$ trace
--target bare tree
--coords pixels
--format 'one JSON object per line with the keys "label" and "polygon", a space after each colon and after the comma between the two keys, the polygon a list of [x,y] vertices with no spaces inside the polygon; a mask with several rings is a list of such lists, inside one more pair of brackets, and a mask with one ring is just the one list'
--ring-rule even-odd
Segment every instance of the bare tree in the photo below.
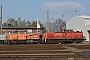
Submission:
{"label": "bare tree", "polygon": [[[61,30],[66,28],[66,21],[64,21],[61,19],[57,19],[57,20],[51,23],[49,21],[49,28],[50,30],[49,31],[57,32],[61,31]],[[48,28],[47,25],[47,24],[45,24],[46,26],[44,27]]]}

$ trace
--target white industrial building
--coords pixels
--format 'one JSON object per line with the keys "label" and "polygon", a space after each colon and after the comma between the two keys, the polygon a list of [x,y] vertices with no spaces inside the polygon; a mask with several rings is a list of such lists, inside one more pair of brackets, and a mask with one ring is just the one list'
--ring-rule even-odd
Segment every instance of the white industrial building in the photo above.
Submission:
{"label": "white industrial building", "polygon": [[73,29],[75,31],[83,31],[83,35],[85,36],[87,40],[85,41],[90,41],[90,39],[89,34],[87,30],[90,30],[90,16],[75,16],[70,19],[66,21],[66,29]]}

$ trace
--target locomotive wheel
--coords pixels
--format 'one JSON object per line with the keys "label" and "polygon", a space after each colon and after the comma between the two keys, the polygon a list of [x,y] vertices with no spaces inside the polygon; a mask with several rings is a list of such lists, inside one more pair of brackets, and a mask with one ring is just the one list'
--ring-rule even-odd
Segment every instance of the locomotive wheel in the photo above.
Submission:
{"label": "locomotive wheel", "polygon": [[3,41],[0,41],[0,44],[3,44]]}
{"label": "locomotive wheel", "polygon": [[50,40],[50,44],[54,44],[53,40]]}
{"label": "locomotive wheel", "polygon": [[41,42],[41,40],[38,40],[37,43],[40,44]]}
{"label": "locomotive wheel", "polygon": [[7,41],[7,44],[11,45],[12,43],[13,45],[12,41]]}
{"label": "locomotive wheel", "polygon": [[8,42],[7,40],[7,44],[10,44],[9,40]]}

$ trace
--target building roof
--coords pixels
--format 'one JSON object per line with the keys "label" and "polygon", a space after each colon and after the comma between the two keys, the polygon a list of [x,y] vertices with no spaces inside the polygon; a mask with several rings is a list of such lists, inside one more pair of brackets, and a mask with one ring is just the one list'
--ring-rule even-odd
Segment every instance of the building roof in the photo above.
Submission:
{"label": "building roof", "polygon": [[77,16],[85,19],[90,19],[90,16],[87,16],[83,15],[81,16]]}
{"label": "building roof", "polygon": [[[3,29],[37,29],[37,27],[29,26],[2,26]],[[44,28],[39,28],[42,29]]]}

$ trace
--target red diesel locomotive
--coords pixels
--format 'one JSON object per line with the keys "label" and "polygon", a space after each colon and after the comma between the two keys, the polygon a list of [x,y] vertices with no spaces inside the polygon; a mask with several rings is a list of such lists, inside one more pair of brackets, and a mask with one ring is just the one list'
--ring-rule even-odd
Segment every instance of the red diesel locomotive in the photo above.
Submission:
{"label": "red diesel locomotive", "polygon": [[81,30],[80,32],[78,31],[74,32],[73,30],[63,30],[59,32],[47,32],[44,34],[45,42],[46,44],[46,42],[49,43],[59,43],[70,42],[74,43],[75,42],[83,42],[85,39],[83,35],[83,32]]}

